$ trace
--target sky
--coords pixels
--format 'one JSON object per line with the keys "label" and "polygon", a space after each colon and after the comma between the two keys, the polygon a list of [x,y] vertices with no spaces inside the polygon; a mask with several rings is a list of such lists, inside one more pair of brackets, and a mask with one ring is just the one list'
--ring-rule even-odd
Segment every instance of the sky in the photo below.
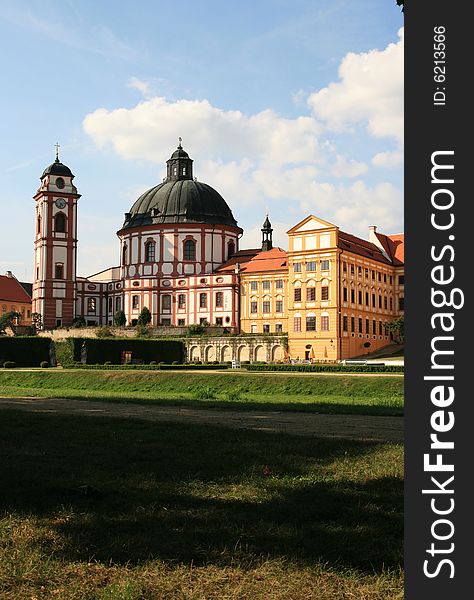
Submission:
{"label": "sky", "polygon": [[163,181],[167,160],[178,144],[178,137],[194,162],[194,176],[222,193],[244,233],[240,248],[260,246],[262,225],[267,211],[274,230],[273,244],[287,249],[287,230],[311,213],[339,226],[343,230],[366,238],[370,224],[387,234],[403,232],[403,15],[394,0],[242,0],[238,2],[138,0],[126,3],[109,0],[0,0],[0,62],[4,83],[0,97],[2,143],[0,147],[0,274],[10,269],[19,280],[31,281],[33,272],[34,197],[43,169],[53,162],[58,141],[61,161],[72,169],[80,197],[78,215],[78,275],[87,276],[119,263],[118,231],[126,213],[141,193]]}

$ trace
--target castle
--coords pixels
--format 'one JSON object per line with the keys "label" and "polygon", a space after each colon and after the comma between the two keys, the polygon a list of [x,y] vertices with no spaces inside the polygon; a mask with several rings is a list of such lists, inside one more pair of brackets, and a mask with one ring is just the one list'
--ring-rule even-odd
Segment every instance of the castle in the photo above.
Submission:
{"label": "castle", "polygon": [[[262,245],[254,249],[239,249],[242,232],[225,200],[217,191],[194,176],[192,160],[180,142],[167,162],[167,175],[164,180],[141,195],[126,214],[118,233],[121,263],[88,277],[77,275],[77,213],[80,195],[73,182],[74,174],[58,158],[44,170],[36,196],[36,230],[34,250],[33,312],[41,314],[44,329],[70,325],[80,316],[89,325],[112,325],[117,311],[123,311],[128,325],[135,325],[143,307],[150,309],[153,326],[187,327],[192,324],[209,324],[231,333],[289,335],[285,348],[277,345],[264,359],[338,360],[371,352],[389,344],[393,336],[386,326],[404,312],[404,234],[385,235],[370,226],[368,241],[341,231],[337,226],[311,214],[288,231],[288,250],[273,246],[272,229],[268,216],[262,226]],[[243,342],[236,359],[258,359],[253,346]],[[210,359],[208,351],[196,346],[188,351],[189,359]]]}

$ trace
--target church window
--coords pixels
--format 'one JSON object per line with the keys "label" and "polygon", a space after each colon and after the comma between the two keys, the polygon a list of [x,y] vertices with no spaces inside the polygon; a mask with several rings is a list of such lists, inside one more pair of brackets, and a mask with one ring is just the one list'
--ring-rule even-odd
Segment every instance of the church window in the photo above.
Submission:
{"label": "church window", "polygon": [[162,296],[162,306],[163,310],[170,310],[171,308],[171,295],[167,294]]}
{"label": "church window", "polygon": [[228,251],[227,254],[227,258],[229,259],[234,255],[235,251],[235,245],[233,241],[229,242],[227,247]]}
{"label": "church window", "polygon": [[178,308],[183,309],[186,307],[186,298],[185,294],[179,294],[178,297]]}
{"label": "church window", "polygon": [[65,233],[66,231],[66,218],[64,214],[65,213],[60,212],[56,214],[55,221],[55,231],[61,233]]}
{"label": "church window", "polygon": [[128,249],[127,244],[124,244],[122,250],[122,264],[124,267],[127,263],[127,251]]}
{"label": "church window", "polygon": [[199,304],[200,308],[207,308],[207,294],[205,293],[200,293],[199,296]]}
{"label": "church window", "polygon": [[64,273],[64,268],[62,263],[56,263],[55,266],[55,278],[58,279],[63,279]]}
{"label": "church window", "polygon": [[216,307],[223,307],[223,292],[216,292],[215,299],[215,303]]}
{"label": "church window", "polygon": [[148,262],[154,262],[155,260],[155,243],[152,241],[147,241],[145,245],[145,261]]}
{"label": "church window", "polygon": [[184,249],[183,256],[184,260],[191,261],[197,260],[196,259],[196,244],[194,240],[189,239],[184,241]]}
{"label": "church window", "polygon": [[41,216],[38,216],[37,223],[37,233],[40,234],[41,234],[41,229],[42,221]]}
{"label": "church window", "polygon": [[133,295],[132,298],[132,309],[138,309],[139,307],[139,296],[137,295]]}
{"label": "church window", "polygon": [[92,312],[92,314],[96,312],[96,298],[88,298],[87,301],[87,311],[90,315]]}

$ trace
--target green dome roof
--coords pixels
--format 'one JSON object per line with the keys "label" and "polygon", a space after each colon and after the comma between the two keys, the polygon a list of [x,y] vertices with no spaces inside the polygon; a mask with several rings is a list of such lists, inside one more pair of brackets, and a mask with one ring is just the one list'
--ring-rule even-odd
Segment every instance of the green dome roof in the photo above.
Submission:
{"label": "green dome roof", "polygon": [[75,177],[74,176],[71,171],[67,166],[60,162],[58,158],[44,170],[41,179],[47,175],[51,174],[51,175],[71,177]]}
{"label": "green dome roof", "polygon": [[126,213],[123,229],[161,223],[203,223],[227,225],[237,227],[237,223],[228,205],[219,193],[207,184],[190,179],[179,179],[164,182],[152,188],[141,195],[133,205],[129,213]]}

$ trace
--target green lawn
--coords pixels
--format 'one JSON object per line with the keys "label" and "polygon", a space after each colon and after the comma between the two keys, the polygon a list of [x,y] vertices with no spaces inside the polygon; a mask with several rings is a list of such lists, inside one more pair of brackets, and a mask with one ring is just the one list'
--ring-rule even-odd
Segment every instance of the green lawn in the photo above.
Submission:
{"label": "green lawn", "polygon": [[403,451],[402,446],[351,441],[329,440],[198,426],[188,426],[99,417],[74,417],[3,410],[0,421],[0,516],[0,598],[8,600],[54,599],[69,600],[270,600],[399,599],[403,598],[402,561],[403,507]]}
{"label": "green lawn", "polygon": [[68,370],[4,371],[0,373],[0,396],[33,396],[96,399],[207,407],[212,408],[229,408],[241,410],[291,410],[333,413],[343,413],[385,415],[403,415],[403,376],[355,376],[312,374],[238,373],[177,372]]}

